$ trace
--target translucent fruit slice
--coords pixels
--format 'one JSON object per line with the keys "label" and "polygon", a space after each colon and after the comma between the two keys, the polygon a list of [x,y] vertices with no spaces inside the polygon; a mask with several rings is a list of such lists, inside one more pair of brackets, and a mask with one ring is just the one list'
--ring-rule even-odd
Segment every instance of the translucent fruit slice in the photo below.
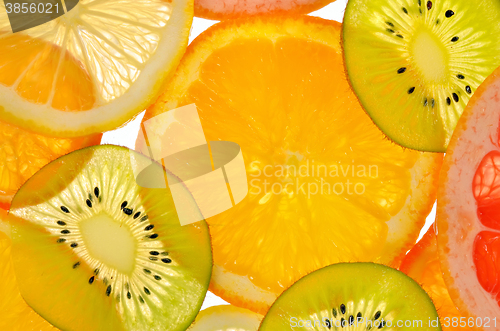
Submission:
{"label": "translucent fruit slice", "polygon": [[260,326],[259,331],[326,330],[354,330],[358,331],[371,330],[405,330],[409,331],[424,330],[441,330],[436,309],[426,292],[413,280],[401,272],[383,265],[371,263],[339,263],[318,270],[304,277],[295,283],[280,296],[272,306]]}
{"label": "translucent fruit slice", "polygon": [[72,151],[89,146],[98,145],[102,139],[102,134],[97,134],[85,137],[68,139],[47,137],[27,131],[15,126],[0,122],[0,208],[8,209],[14,195],[21,185],[37,171],[51,161]]}
{"label": "translucent fruit slice", "polygon": [[483,81],[500,63],[500,2],[494,0],[478,1],[390,0],[350,0],[347,6],[344,19],[343,40],[348,77],[363,106],[372,119],[391,140],[406,147],[419,150],[445,152],[459,118],[472,95]]}
{"label": "translucent fruit slice", "polygon": [[463,314],[475,318],[477,323],[482,322],[484,327],[490,319],[489,326],[500,314],[500,225],[498,221],[500,210],[500,192],[498,188],[500,184],[500,69],[497,69],[479,88],[468,104],[458,124],[449,146],[440,178],[437,213],[438,245],[442,268],[451,298]]}
{"label": "translucent fruit slice", "polygon": [[[139,154],[122,147],[106,145],[86,148],[61,157],[43,168],[27,181],[15,195],[9,215],[12,232],[12,258],[21,295],[35,311],[62,330],[149,330],[184,331],[191,324],[199,310],[208,289],[212,266],[212,259],[208,227],[204,221],[181,227],[170,191],[165,184],[166,175],[161,166]],[[149,180],[142,185],[159,188],[142,188],[136,181],[136,176]],[[137,165],[150,165],[144,173],[138,173]]]}
{"label": "translucent fruit slice", "polygon": [[[23,98],[32,102],[37,102],[53,98],[54,107],[63,110],[74,110],[82,107],[86,109],[90,108],[95,102],[96,97],[90,80],[87,73],[76,59],[68,54],[62,54],[61,49],[46,42],[17,33],[9,36],[5,35],[0,40],[0,49],[7,49],[0,57],[0,88],[14,84],[17,78],[23,76],[17,85],[17,93]],[[37,171],[46,164],[60,156],[80,148],[99,144],[102,136],[100,133],[85,137],[69,139],[65,138],[53,138],[37,134],[0,121],[0,208],[8,209],[13,196],[22,184]],[[51,82],[57,69],[59,56],[62,76],[53,86],[46,82]],[[59,92],[51,96],[53,89]],[[25,70],[26,74],[22,75]]]}
{"label": "translucent fruit slice", "polygon": [[[376,261],[397,266],[415,241],[435,198],[435,183],[442,158],[442,154],[427,154],[403,149],[387,140],[364,112],[350,88],[345,77],[340,40],[340,23],[305,16],[301,17],[259,17],[221,22],[201,35],[189,47],[173,80],[157,103],[146,112],[145,120],[180,106],[196,103],[207,140],[212,141],[224,140],[238,143],[241,147],[248,175],[249,192],[247,197],[235,207],[207,220],[211,228],[215,267],[211,289],[227,301],[263,313],[282,291],[306,274],[330,264],[343,261]],[[144,148],[144,141],[138,141],[138,149]]]}
{"label": "translucent fruit slice", "polygon": [[21,296],[12,264],[11,259],[11,239],[5,234],[7,218],[7,212],[0,209],[0,275],[1,279],[0,284],[0,330],[19,331],[56,331],[58,330],[41,317],[30,307],[26,303]]}
{"label": "translucent fruit slice", "polygon": [[[440,317],[443,330],[464,330],[463,323],[460,327],[460,318],[464,319],[456,307],[451,299],[444,281],[439,259],[437,244],[437,240],[433,225],[420,241],[412,248],[403,261],[399,269],[405,273],[421,285],[426,291],[432,299]],[[475,321],[474,323],[466,324],[467,330],[479,330],[474,327]]]}
{"label": "translucent fruit slice", "polygon": [[4,8],[0,9],[0,114],[0,120],[44,135],[63,137],[77,137],[110,130],[123,124],[149,105],[157,95],[165,79],[173,72],[186,47],[193,14],[193,0],[80,0],[77,5],[64,15],[47,23],[20,32],[12,33],[10,22]]}
{"label": "translucent fruit slice", "polygon": [[224,305],[220,306],[214,306],[201,311],[192,325],[187,331],[257,331],[262,320],[263,316],[248,310],[229,305]]}
{"label": "translucent fruit slice", "polygon": [[262,14],[278,13],[297,14],[305,14],[319,9],[336,0],[195,0],[194,7],[195,16],[216,20],[220,20]]}

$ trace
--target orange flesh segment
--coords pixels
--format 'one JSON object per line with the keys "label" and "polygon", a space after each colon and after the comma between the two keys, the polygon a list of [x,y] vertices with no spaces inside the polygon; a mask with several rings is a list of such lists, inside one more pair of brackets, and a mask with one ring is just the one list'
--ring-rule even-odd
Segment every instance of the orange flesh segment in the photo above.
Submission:
{"label": "orange flesh segment", "polygon": [[[475,174],[473,182],[473,189],[474,197],[477,203],[477,212],[478,218],[483,225],[491,229],[500,230],[500,151],[492,151],[484,156]],[[474,243],[473,254],[478,280],[482,287],[489,293],[493,294],[496,298],[500,307],[500,233],[488,231],[482,231],[477,235]]]}
{"label": "orange flesh segment", "polygon": [[79,138],[68,139],[47,137],[35,134],[5,123],[0,122],[0,208],[8,209],[13,196],[25,181],[41,168],[53,160],[72,151],[85,147],[99,144],[102,138],[102,134]]}
{"label": "orange flesh segment", "polygon": [[59,110],[66,111],[79,111],[91,109],[96,101],[92,83],[90,77],[78,61],[73,58],[70,54],[62,51],[60,47],[55,46],[39,39],[35,39],[21,34],[14,34],[0,39],[0,84],[13,88],[19,96],[28,101],[40,104],[47,104]]}
{"label": "orange flesh segment", "polygon": [[478,217],[482,224],[492,229],[500,230],[500,151],[492,151],[484,157],[479,166],[474,177],[473,186],[473,193],[478,205]]}
{"label": "orange flesh segment", "polygon": [[[422,285],[433,301],[443,324],[445,318],[451,319],[455,317],[460,319],[461,315],[451,299],[449,294],[442,274],[437,248],[437,239],[433,227],[431,227],[421,240],[411,250],[407,255],[399,269],[404,272],[409,276]],[[464,330],[461,328],[447,327],[443,326],[443,330]]]}
{"label": "orange flesh segment", "polygon": [[487,231],[481,231],[476,237],[474,244],[474,261],[477,271],[478,280],[483,288],[489,293],[494,295],[500,307],[500,233],[498,233]]}

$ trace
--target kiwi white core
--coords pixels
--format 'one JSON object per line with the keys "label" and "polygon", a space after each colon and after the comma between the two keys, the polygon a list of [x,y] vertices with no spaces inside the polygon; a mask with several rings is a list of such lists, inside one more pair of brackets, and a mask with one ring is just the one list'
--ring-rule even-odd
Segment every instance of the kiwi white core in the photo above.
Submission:
{"label": "kiwi white core", "polygon": [[102,213],[82,221],[79,224],[83,240],[88,251],[91,256],[111,268],[113,268],[122,273],[130,275],[134,271],[137,245],[136,240],[133,235],[128,226],[124,226],[106,214]]}
{"label": "kiwi white core", "polygon": [[417,29],[416,33],[413,40],[411,48],[411,53],[416,65],[423,77],[424,81],[437,84],[441,83],[445,83],[449,76],[447,63],[448,62],[446,50],[442,43],[435,34],[423,26],[422,29]]}

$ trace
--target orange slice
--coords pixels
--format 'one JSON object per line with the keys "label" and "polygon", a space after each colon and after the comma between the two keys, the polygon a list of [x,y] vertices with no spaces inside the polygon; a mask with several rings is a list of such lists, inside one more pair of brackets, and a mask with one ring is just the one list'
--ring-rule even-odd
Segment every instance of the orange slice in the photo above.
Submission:
{"label": "orange slice", "polygon": [[0,208],[8,209],[12,200],[13,196],[26,180],[41,168],[53,160],[72,151],[85,147],[99,144],[103,134],[97,134],[85,137],[69,139],[47,137],[29,132],[15,126],[0,122]]}
{"label": "orange slice", "polygon": [[[444,281],[439,259],[436,236],[433,225],[423,237],[410,251],[402,262],[400,269],[402,271],[419,283],[429,295],[433,301],[440,317],[442,327],[444,331],[459,330],[464,330],[463,323],[468,322],[460,313],[451,299]],[[467,330],[476,330],[472,324],[466,324]]]}
{"label": "orange slice", "polygon": [[[304,275],[329,264],[344,261],[375,261],[397,266],[415,241],[435,198],[435,183],[443,154],[428,154],[403,149],[387,140],[364,112],[346,80],[340,41],[341,24],[307,16],[290,17],[274,16],[225,21],[214,26],[198,37],[190,46],[173,80],[162,97],[146,113],[145,120],[176,107],[196,103],[207,140],[212,141],[224,140],[238,143],[241,147],[247,171],[249,188],[248,196],[232,209],[208,219],[211,230],[215,264],[211,289],[228,302],[264,313],[280,293]],[[139,149],[144,149],[144,140],[137,143]]]}
{"label": "orange slice", "polygon": [[131,119],[150,104],[157,97],[164,82],[174,71],[186,47],[193,16],[193,0],[81,0],[66,4],[72,7],[66,14],[44,24],[13,34],[6,10],[15,10],[0,6],[0,98],[0,121],[48,136],[66,137],[79,137],[107,131],[118,127]]}
{"label": "orange slice", "polygon": [[444,277],[452,299],[463,315],[469,316],[476,320],[476,326],[496,329],[500,328],[498,317],[500,313],[500,194],[499,188],[500,181],[500,69],[498,69],[485,80],[471,99],[466,108],[452,137],[446,156],[440,178],[437,213],[438,245]]}
{"label": "orange slice", "polygon": [[22,297],[18,288],[16,278],[11,260],[11,241],[5,233],[3,225],[6,223],[7,212],[0,209],[0,274],[1,278],[0,287],[0,330],[19,331],[57,331],[58,329],[54,327],[41,317],[33,310],[28,306]]}
{"label": "orange slice", "polygon": [[299,14],[305,14],[319,9],[336,0],[195,0],[194,8],[195,16],[215,20],[220,20],[260,14],[265,14],[285,12]]}

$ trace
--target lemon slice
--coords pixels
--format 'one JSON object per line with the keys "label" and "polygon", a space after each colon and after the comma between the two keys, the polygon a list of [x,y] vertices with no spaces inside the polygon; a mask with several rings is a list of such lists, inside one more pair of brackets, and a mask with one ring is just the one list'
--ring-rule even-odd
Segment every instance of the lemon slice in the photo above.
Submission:
{"label": "lemon slice", "polygon": [[[0,86],[0,120],[46,135],[64,137],[82,136],[113,129],[122,125],[148,106],[157,95],[164,81],[176,67],[187,45],[193,14],[193,0],[81,0],[76,6],[64,15],[52,21],[18,33],[12,33],[6,8],[0,5]],[[75,76],[79,79],[72,79],[73,83],[67,85],[66,78]]]}

